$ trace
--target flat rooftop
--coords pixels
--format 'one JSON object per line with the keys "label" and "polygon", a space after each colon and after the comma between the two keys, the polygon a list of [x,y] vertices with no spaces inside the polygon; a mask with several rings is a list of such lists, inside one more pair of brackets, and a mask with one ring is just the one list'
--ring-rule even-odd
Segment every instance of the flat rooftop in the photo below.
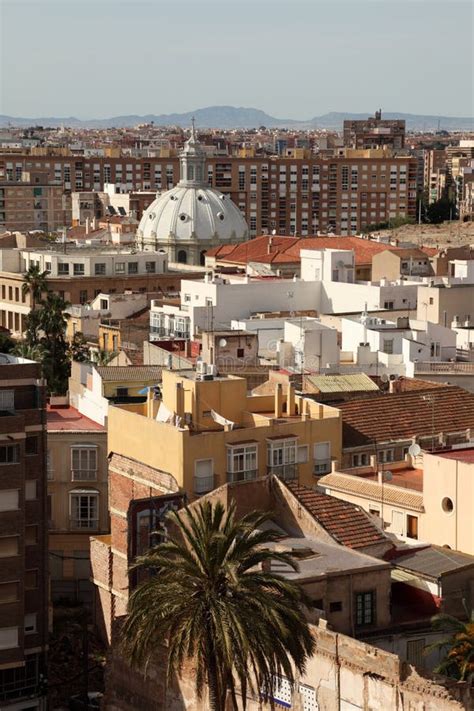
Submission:
{"label": "flat rooftop", "polygon": [[[392,475],[391,479],[384,478],[384,484],[388,483],[393,486],[398,486],[404,488],[416,490],[422,492],[423,490],[423,470],[415,468],[408,467],[400,469],[390,469],[390,463],[384,464],[384,470],[385,478],[388,471],[390,471]],[[362,478],[377,482],[378,480],[378,472],[370,472],[358,474],[356,475]],[[346,473],[353,473],[350,469]]]}
{"label": "flat rooftop", "polygon": [[70,406],[66,407],[52,407],[48,405],[47,410],[47,432],[66,431],[94,431],[105,432],[106,428],[85,416],[76,409]]}
{"label": "flat rooftop", "polygon": [[267,546],[268,548],[283,551],[302,554],[302,558],[298,559],[299,571],[293,571],[285,565],[280,565],[277,560],[272,566],[272,572],[278,572],[286,578],[302,582],[317,577],[329,575],[337,576],[343,573],[361,569],[381,569],[390,567],[389,563],[340,545],[327,543],[320,540],[306,537],[287,537]]}
{"label": "flat rooftop", "polygon": [[439,456],[444,458],[449,459],[460,461],[468,463],[474,463],[474,447],[470,447],[468,448],[463,448],[450,450],[449,452],[435,452],[436,456]]}

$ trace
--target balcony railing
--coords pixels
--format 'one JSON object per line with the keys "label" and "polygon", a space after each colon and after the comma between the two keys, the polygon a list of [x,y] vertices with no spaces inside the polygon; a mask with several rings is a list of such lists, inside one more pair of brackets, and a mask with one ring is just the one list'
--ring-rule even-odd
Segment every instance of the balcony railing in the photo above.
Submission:
{"label": "balcony railing", "polygon": [[288,464],[284,465],[274,466],[268,468],[268,473],[275,475],[284,480],[292,480],[297,478],[298,474],[297,464]]}
{"label": "balcony railing", "polygon": [[235,472],[227,472],[227,482],[232,483],[243,481],[255,480],[257,478],[258,470],[254,469],[250,470]]}
{"label": "balcony railing", "polygon": [[99,527],[99,518],[82,518],[70,517],[70,528],[76,530],[97,530]]}
{"label": "balcony railing", "polygon": [[97,481],[97,469],[81,469],[79,470],[72,470],[72,481]]}
{"label": "balcony railing", "polygon": [[203,477],[194,477],[194,494],[204,494],[210,492],[214,487],[214,475]]}
{"label": "balcony railing", "polygon": [[314,474],[318,476],[322,476],[322,475],[330,473],[332,467],[331,462],[331,458],[326,460],[320,460],[314,463]]}

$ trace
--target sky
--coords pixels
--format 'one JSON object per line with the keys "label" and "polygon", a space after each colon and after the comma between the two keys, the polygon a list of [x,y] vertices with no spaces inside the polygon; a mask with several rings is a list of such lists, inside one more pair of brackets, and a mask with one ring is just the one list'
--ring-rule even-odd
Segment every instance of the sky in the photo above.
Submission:
{"label": "sky", "polygon": [[380,107],[385,111],[457,116],[474,116],[473,47],[473,0],[0,0],[0,113],[13,116],[99,118],[132,114],[155,114],[190,111],[212,105],[257,107],[276,117],[306,120],[330,111],[371,112]]}

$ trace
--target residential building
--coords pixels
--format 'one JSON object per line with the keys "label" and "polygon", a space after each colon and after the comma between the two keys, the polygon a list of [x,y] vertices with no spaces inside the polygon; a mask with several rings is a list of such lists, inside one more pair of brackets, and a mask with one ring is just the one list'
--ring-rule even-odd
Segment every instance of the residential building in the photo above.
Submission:
{"label": "residential building", "polygon": [[357,149],[366,149],[390,147],[397,150],[402,149],[405,144],[405,120],[399,119],[382,119],[382,111],[379,109],[373,116],[366,119],[349,120],[344,120],[343,129],[343,140],[346,147]]}
{"label": "residential building", "polygon": [[89,540],[91,534],[107,533],[109,529],[108,502],[108,488],[107,433],[105,427],[89,419],[67,404],[49,405],[47,412],[47,430],[48,442],[47,461],[49,540],[49,560],[52,600],[92,603],[92,589],[90,581],[90,563]]}
{"label": "residential building", "polygon": [[18,182],[7,182],[0,179],[0,230],[38,231],[47,232],[53,232],[70,224],[71,218],[71,210],[70,197],[65,194],[63,186],[59,183],[51,180],[47,173],[29,172],[22,172]]}
{"label": "residential building", "polygon": [[82,333],[87,339],[98,341],[99,329],[102,319],[113,319],[119,321],[144,310],[149,303],[151,295],[146,293],[128,291],[124,293],[109,293],[101,292],[87,304],[79,304],[71,306],[67,309],[69,315],[66,333],[69,340],[78,332]]}
{"label": "residential building", "polygon": [[217,330],[215,331],[202,331],[201,336],[201,342],[202,346],[200,356],[205,363],[215,364],[218,369],[258,364],[258,338],[256,334],[242,330]]}
{"label": "residential building", "polygon": [[448,328],[453,321],[463,322],[471,322],[474,318],[473,308],[474,300],[474,284],[443,283],[432,286],[418,286],[417,319],[440,324]]}
{"label": "residential building", "polygon": [[166,256],[157,252],[139,253],[131,249],[61,247],[57,245],[40,249],[4,248],[0,245],[0,324],[8,328],[15,334],[21,334],[25,327],[25,319],[31,308],[31,296],[22,292],[24,274],[30,266],[35,265],[42,271],[48,271],[47,280],[48,288],[73,304],[84,304],[106,291],[111,294],[132,291],[145,293],[149,292],[172,293],[179,291],[182,275],[179,271],[169,271]]}
{"label": "residential building", "polygon": [[[416,217],[417,178],[418,162],[415,156],[394,154],[392,150],[371,149],[365,150],[342,149],[340,155],[331,150],[324,154],[314,155],[305,150],[287,156],[247,155],[206,155],[206,174],[210,186],[230,198],[244,215],[252,237],[274,229],[281,234],[312,235],[319,231],[347,235],[360,233],[365,227],[398,216]],[[0,175],[4,175],[7,183],[20,181],[21,173],[37,164],[53,179],[59,181],[64,191],[103,191],[105,183],[114,183],[120,191],[159,191],[172,189],[179,179],[179,160],[176,155],[138,156],[30,155],[23,153],[13,154],[0,155]]]}
{"label": "residential building", "polygon": [[0,354],[0,464],[2,471],[0,490],[0,703],[1,709],[46,709],[46,657],[48,642],[49,597],[48,592],[46,443],[45,389],[39,364],[21,358]]}
{"label": "residential building", "polygon": [[460,448],[454,447],[450,449],[430,452],[424,451],[422,456],[403,462],[386,460],[385,456],[377,462],[366,458],[362,452],[353,455],[352,466],[344,471],[334,472],[321,478],[318,485],[322,491],[360,506],[381,519],[384,529],[409,543],[424,542],[474,555],[474,530],[471,512],[473,489],[472,476],[474,465],[474,451],[472,447]]}
{"label": "residential building", "polygon": [[372,281],[381,281],[382,279],[395,280],[406,277],[407,278],[420,276],[421,277],[430,276],[432,273],[429,257],[422,249],[388,249],[373,256],[372,263]]}
{"label": "residential building", "polygon": [[101,425],[107,425],[107,421],[110,403],[127,405],[131,407],[142,404],[146,401],[146,393],[148,389],[158,385],[161,381],[162,368],[158,366],[100,366],[89,363],[73,362],[71,368],[71,376],[69,380],[69,392],[70,404],[82,414]]}
{"label": "residential building", "polygon": [[[331,460],[340,458],[340,416],[337,410],[297,396],[291,388],[284,397],[281,387],[277,388],[274,396],[253,396],[247,394],[247,381],[244,377],[214,375],[215,369],[202,362],[195,371],[162,371],[161,400],[150,400],[142,409],[143,414],[113,407],[108,409],[109,450],[165,472],[173,477],[177,486],[192,499],[226,482],[254,479],[273,472],[288,480],[296,479],[304,484],[313,485],[315,475],[331,470]],[[176,418],[180,426],[173,424]]]}
{"label": "residential building", "polygon": [[[369,401],[365,398],[340,403],[338,407],[343,417],[343,450],[339,468],[344,469],[361,466],[366,467],[371,464],[371,457],[375,458],[374,466],[377,470],[382,464],[389,469],[397,462],[404,466],[409,448],[414,441],[424,449],[434,450],[442,446],[449,446],[468,443],[471,437],[470,432],[474,425],[474,395],[460,387],[441,384],[427,383],[420,385],[424,388],[373,396]],[[398,383],[394,382],[394,391]]]}

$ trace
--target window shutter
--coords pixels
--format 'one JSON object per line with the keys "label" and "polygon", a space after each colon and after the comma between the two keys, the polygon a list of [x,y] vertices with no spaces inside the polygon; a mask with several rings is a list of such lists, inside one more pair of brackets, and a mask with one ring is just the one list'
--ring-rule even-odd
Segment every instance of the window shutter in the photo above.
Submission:
{"label": "window shutter", "polygon": [[73,471],[79,471],[80,469],[80,456],[81,450],[77,449],[72,449],[72,467]]}
{"label": "window shutter", "polygon": [[213,472],[213,459],[207,459],[205,460],[200,460],[195,462],[195,475],[197,478],[206,477],[212,476]]}
{"label": "window shutter", "polygon": [[325,442],[321,443],[316,443],[314,446],[314,460],[326,460],[330,459],[330,442]]}

